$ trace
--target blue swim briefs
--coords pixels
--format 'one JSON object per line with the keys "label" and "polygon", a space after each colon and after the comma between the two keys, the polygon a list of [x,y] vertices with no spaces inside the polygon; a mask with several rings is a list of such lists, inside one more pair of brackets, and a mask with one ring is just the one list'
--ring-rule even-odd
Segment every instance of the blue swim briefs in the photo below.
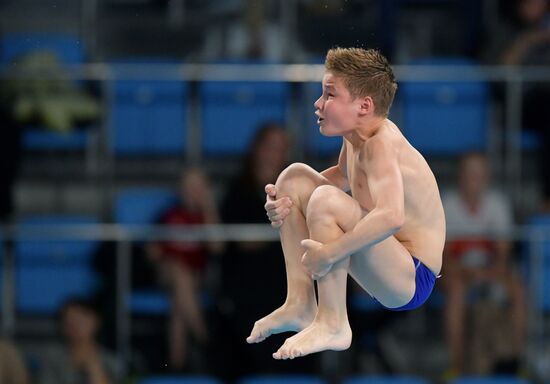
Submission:
{"label": "blue swim briefs", "polygon": [[432,271],[419,260],[413,256],[412,257],[414,262],[416,273],[415,277],[416,287],[415,292],[410,302],[400,307],[394,308],[388,308],[384,306],[387,309],[394,311],[403,311],[415,309],[419,307],[427,300],[431,293],[435,284],[436,277]]}

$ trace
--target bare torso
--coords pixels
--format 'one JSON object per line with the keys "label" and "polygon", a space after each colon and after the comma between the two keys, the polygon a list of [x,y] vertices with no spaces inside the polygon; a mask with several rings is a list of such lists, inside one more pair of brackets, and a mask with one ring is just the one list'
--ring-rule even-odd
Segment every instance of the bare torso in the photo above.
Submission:
{"label": "bare torso", "polygon": [[[445,239],[445,218],[438,187],[434,175],[423,157],[405,138],[394,123],[386,119],[384,126],[383,125],[375,135],[389,141],[398,154],[398,162],[402,177],[405,203],[405,220],[400,230],[394,236],[410,253],[420,260],[436,274],[440,273],[442,262],[442,255]],[[352,195],[365,211],[370,212],[374,207],[374,203],[371,197],[368,186],[368,175],[365,168],[366,151],[369,145],[370,138],[359,148],[354,148],[350,141],[344,140],[346,147],[346,171]]]}

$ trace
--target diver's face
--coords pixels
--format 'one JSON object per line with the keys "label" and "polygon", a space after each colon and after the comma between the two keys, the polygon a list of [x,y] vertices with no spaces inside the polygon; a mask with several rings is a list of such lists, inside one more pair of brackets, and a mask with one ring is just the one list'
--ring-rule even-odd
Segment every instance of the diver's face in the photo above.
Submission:
{"label": "diver's face", "polygon": [[313,104],[316,110],[315,114],[317,115],[321,133],[326,136],[340,136],[351,131],[355,128],[360,108],[360,99],[354,99],[344,84],[342,80],[330,72],[326,72],[322,80],[323,92],[319,99]]}

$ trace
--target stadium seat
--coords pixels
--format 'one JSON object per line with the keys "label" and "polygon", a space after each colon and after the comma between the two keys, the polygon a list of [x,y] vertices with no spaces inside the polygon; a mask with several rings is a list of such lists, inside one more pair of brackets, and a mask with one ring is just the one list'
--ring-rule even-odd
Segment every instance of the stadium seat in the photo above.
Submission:
{"label": "stadium seat", "polygon": [[[90,297],[94,292],[97,283],[97,279],[92,263],[92,258],[97,246],[97,242],[92,240],[31,240],[21,235],[15,238],[14,248],[16,271],[16,307],[21,313],[32,314],[51,315],[56,313],[64,301],[72,297]],[[89,224],[97,224],[97,218],[86,216],[56,215],[47,216],[30,216],[22,218],[19,222],[20,226],[45,227],[50,228],[58,226]]]}
{"label": "stadium seat", "polygon": [[[403,119],[401,128],[413,146],[425,155],[456,155],[468,150],[486,150],[488,146],[489,104],[488,86],[484,81],[413,81],[401,82],[398,94],[403,107]],[[456,66],[469,73],[476,75],[476,63],[463,59],[440,59],[434,58],[416,61],[411,65]]]}
{"label": "stadium seat", "polygon": [[114,218],[117,224],[150,224],[155,222],[163,211],[167,209],[176,202],[177,197],[175,192],[170,189],[151,187],[138,187],[125,189],[116,196]]}
{"label": "stadium seat", "polygon": [[359,375],[346,378],[342,381],[342,384],[430,384],[430,381],[423,378],[412,376],[403,376],[395,375],[397,376],[375,375]]}
{"label": "stadium seat", "polygon": [[[158,188],[146,187],[144,188],[131,188],[123,191],[116,197],[114,218],[117,223],[130,225],[147,224],[151,224],[155,222],[163,212],[176,202],[177,197],[173,190]],[[167,313],[169,306],[169,301],[164,291],[153,289],[134,290],[128,299],[128,305],[132,313],[137,314],[151,314],[158,315]]]}
{"label": "stadium seat", "polygon": [[0,44],[0,63],[5,64],[10,62],[18,56],[26,54],[32,51],[47,51],[54,52],[63,63],[68,64],[81,64],[84,60],[84,46],[81,40],[76,36],[46,33],[40,34],[7,34],[2,37]]}
{"label": "stadium seat", "polygon": [[202,147],[205,155],[239,155],[245,152],[252,137],[261,124],[267,121],[274,121],[284,124],[286,120],[287,108],[289,97],[289,87],[287,83],[279,82],[238,82],[206,81],[199,84],[199,89],[201,105],[202,141]]}
{"label": "stadium seat", "polygon": [[531,382],[523,378],[512,376],[466,376],[457,378],[450,381],[449,384],[528,384]]}
{"label": "stadium seat", "polygon": [[[543,283],[540,287],[540,291],[538,291],[538,297],[531,298],[534,305],[547,312],[550,311],[550,238],[548,238],[548,233],[550,233],[550,215],[538,215],[531,217],[528,221],[528,226],[534,230],[542,230],[546,229],[547,233],[547,237],[542,247],[543,253],[543,265],[541,275],[543,279]],[[527,264],[531,263],[529,251],[525,254]],[[538,247],[540,244],[529,244],[527,251],[532,246]]]}
{"label": "stadium seat", "polygon": [[237,384],[304,384],[325,384],[327,383],[325,379],[316,376],[308,375],[285,375],[282,374],[278,375],[261,375],[244,377],[239,380]]}
{"label": "stadium seat", "polygon": [[22,143],[25,149],[30,150],[75,150],[85,148],[90,138],[90,132],[87,130],[77,130],[73,132],[62,133],[46,130],[42,128],[37,128],[27,127],[23,133],[22,138]]}
{"label": "stadium seat", "polygon": [[137,384],[222,384],[222,381],[216,378],[207,376],[201,376],[184,375],[180,376],[157,376],[147,377],[137,380]]}
{"label": "stadium seat", "polygon": [[170,304],[168,297],[164,291],[153,289],[140,289],[138,290],[133,290],[128,300],[128,306],[131,310],[131,312],[137,315],[164,315],[169,312]]}
{"label": "stadium seat", "polygon": [[139,80],[140,74],[155,70],[164,73],[172,71],[179,62],[174,60],[155,58],[119,59],[111,64],[111,68],[116,76],[124,76],[136,70],[136,79],[115,79],[111,84],[112,96],[109,115],[110,133],[110,147],[113,154],[126,156],[139,155],[180,155],[184,153],[186,145],[187,113],[189,88],[187,83],[173,80]]}

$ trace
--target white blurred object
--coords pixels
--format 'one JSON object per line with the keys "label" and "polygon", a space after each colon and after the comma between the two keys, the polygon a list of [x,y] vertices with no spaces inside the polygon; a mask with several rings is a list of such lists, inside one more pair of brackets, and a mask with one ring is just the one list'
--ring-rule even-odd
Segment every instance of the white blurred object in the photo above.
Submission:
{"label": "white blurred object", "polygon": [[482,249],[474,249],[464,252],[461,258],[461,262],[463,266],[471,268],[477,268],[486,267],[489,263],[489,257],[487,253]]}

